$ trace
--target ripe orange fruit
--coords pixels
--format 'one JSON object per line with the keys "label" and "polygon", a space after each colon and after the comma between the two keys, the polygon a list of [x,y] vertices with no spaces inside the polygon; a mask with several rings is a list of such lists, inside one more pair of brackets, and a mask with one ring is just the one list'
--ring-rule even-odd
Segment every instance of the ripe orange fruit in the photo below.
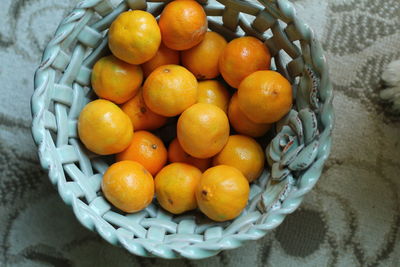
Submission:
{"label": "ripe orange fruit", "polygon": [[157,68],[152,72],[146,80],[143,87],[143,95],[146,105],[154,112],[160,115],[168,117],[176,116],[192,105],[197,102],[198,84],[196,78],[188,70],[181,66],[175,65],[165,65]]}
{"label": "ripe orange fruit", "polygon": [[143,97],[142,90],[139,90],[136,96],[125,103],[121,107],[122,111],[126,113],[129,117],[135,130],[154,130],[159,128],[165,124],[167,120],[167,118],[163,116],[157,114],[151,111],[145,104]]}
{"label": "ripe orange fruit", "polygon": [[226,114],[219,108],[213,105],[204,103],[198,103],[185,110],[178,119],[177,128],[177,137],[184,151],[196,158],[208,158],[213,156],[222,150],[228,139],[229,135],[229,123]]}
{"label": "ripe orange fruit", "polygon": [[220,82],[216,80],[208,80],[206,81],[202,81],[198,83],[198,98],[197,102],[200,103],[205,103],[212,104],[220,108],[226,113],[227,111],[230,95],[225,85]]}
{"label": "ripe orange fruit", "polygon": [[145,77],[148,77],[152,71],[156,69],[158,67],[163,65],[174,64],[179,65],[180,60],[179,53],[179,52],[166,47],[162,42],[155,56],[148,61],[142,64],[142,66],[143,72]]}
{"label": "ripe orange fruit", "polygon": [[200,170],[193,166],[183,163],[173,163],[164,167],[157,175],[154,181],[155,183],[155,190],[157,199],[160,205],[166,210],[174,214],[179,214],[197,208],[197,204],[195,194],[195,190],[200,180],[202,174]]}
{"label": "ripe orange fruit", "polygon": [[211,166],[211,158],[201,159],[193,157],[186,153],[182,148],[177,138],[175,138],[170,144],[168,150],[168,160],[173,163],[174,162],[180,162],[189,164],[194,166],[201,170],[203,172]]}
{"label": "ripe orange fruit", "polygon": [[121,104],[127,101],[134,96],[135,96],[143,81],[143,74],[140,66],[129,64],[111,55],[102,58],[97,61],[94,66],[91,77],[91,82],[94,92],[101,98],[106,99],[118,104]]}
{"label": "ripe orange fruit", "polygon": [[188,50],[182,51],[182,64],[195,75],[197,79],[211,79],[215,78],[219,75],[219,71],[218,62],[220,56],[227,43],[223,37],[217,33],[208,31],[205,35],[204,40],[197,45]]}
{"label": "ripe orange fruit", "polygon": [[109,47],[111,51],[115,56],[124,61],[133,64],[139,65],[151,59],[156,53],[161,42],[161,34],[156,20],[153,15],[147,12],[139,10],[134,10],[132,11],[127,11],[120,14],[112,23],[109,30]]}
{"label": "ripe orange fruit", "polygon": [[253,139],[249,137],[241,135],[234,135],[229,137],[227,144],[224,147],[213,159],[213,165],[226,165],[234,167],[241,171],[244,176],[251,182],[258,178],[261,174],[263,170],[265,161],[264,153],[260,145]]}
{"label": "ripe orange fruit", "polygon": [[244,79],[240,85],[238,91],[238,103],[239,107],[248,118],[257,123],[274,123],[281,119],[284,115],[288,113],[292,105],[292,89],[291,85],[287,79],[277,72],[273,71],[257,71]]}
{"label": "ripe orange fruit", "polygon": [[224,165],[218,165],[220,166],[213,167],[204,172],[196,189],[196,196],[198,207],[206,216],[215,221],[225,221],[230,220],[238,216],[245,207],[247,203],[249,195],[249,185],[247,180],[240,171],[233,167]]}
{"label": "ripe orange fruit", "polygon": [[149,172],[139,163],[132,161],[122,161],[113,164],[108,168],[104,174],[101,186],[106,199],[119,209],[129,213],[140,211],[150,204],[154,195],[154,183],[153,178]]}
{"label": "ripe orange fruit", "polygon": [[85,146],[92,152],[102,155],[107,155],[120,152],[127,148],[131,141],[133,133],[132,125],[128,116],[115,104],[107,100],[98,99],[87,104],[81,112],[78,121],[78,131],[80,139]]}
{"label": "ripe orange fruit", "polygon": [[258,137],[262,136],[270,129],[272,125],[267,123],[256,123],[250,120],[240,109],[238,105],[238,97],[236,92],[231,98],[229,105],[228,112],[228,117],[231,124],[234,129],[239,133],[253,137]]}
{"label": "ripe orange fruit", "polygon": [[136,161],[141,164],[153,175],[154,175],[166,164],[167,160],[167,151],[161,139],[149,132],[145,131],[138,131],[134,133],[134,134],[131,142],[127,149],[120,153],[116,155],[116,161],[122,161],[127,160]]}
{"label": "ripe orange fruit", "polygon": [[237,88],[242,80],[253,72],[260,70],[267,70],[270,66],[271,57],[268,49],[261,41],[253,37],[246,36],[235,39],[228,43],[221,55],[219,59],[219,69],[225,81],[232,87]]}
{"label": "ripe orange fruit", "polygon": [[208,26],[207,17],[201,5],[194,1],[175,1],[166,5],[160,16],[159,23],[163,43],[168,47],[175,50],[186,50],[200,43],[204,38]]}

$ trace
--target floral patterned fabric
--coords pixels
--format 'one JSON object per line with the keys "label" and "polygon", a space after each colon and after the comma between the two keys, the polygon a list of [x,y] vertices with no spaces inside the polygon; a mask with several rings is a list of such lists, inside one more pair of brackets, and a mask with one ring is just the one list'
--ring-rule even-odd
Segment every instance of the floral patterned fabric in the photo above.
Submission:
{"label": "floral patterned fabric", "polygon": [[380,103],[378,96],[380,88],[380,73],[390,61],[400,57],[400,2],[396,0],[298,0],[294,1],[299,14],[316,32],[324,47],[329,62],[335,93],[336,122],[332,155],[316,188],[307,196],[301,208],[287,218],[281,226],[260,240],[248,243],[243,247],[201,261],[148,259],[134,256],[122,249],[108,244],[97,235],[82,227],[75,218],[71,209],[63,203],[38,163],[37,152],[30,133],[30,99],[33,89],[33,74],[40,60],[41,54],[60,21],[76,4],[77,0],[3,0],[0,15],[0,241],[0,266],[7,266],[159,266],[216,266],[220,265],[239,266],[400,266],[400,124],[396,119],[385,115],[385,104]]}

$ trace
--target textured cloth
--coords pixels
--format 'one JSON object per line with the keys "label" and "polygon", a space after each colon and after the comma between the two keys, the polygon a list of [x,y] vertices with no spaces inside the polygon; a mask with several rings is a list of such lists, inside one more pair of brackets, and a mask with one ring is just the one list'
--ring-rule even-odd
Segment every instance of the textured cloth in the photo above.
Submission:
{"label": "textured cloth", "polygon": [[108,244],[97,235],[82,227],[75,218],[71,209],[64,204],[38,164],[37,151],[30,134],[30,123],[31,119],[29,103],[33,88],[33,73],[40,61],[41,53],[61,20],[78,1],[36,0],[3,0],[0,12],[0,162],[0,266],[127,266],[216,266],[220,265],[245,266],[400,266],[400,123],[384,116],[384,109],[378,99],[381,71],[390,61],[400,56],[400,2],[396,0],[295,0],[298,13],[316,32],[324,47],[329,62],[335,94],[336,123],[332,153],[321,179],[312,192],[308,194],[300,209],[288,217],[280,227],[260,240],[248,243],[239,249],[224,252],[214,257],[200,261],[147,259],[131,255],[123,249]]}

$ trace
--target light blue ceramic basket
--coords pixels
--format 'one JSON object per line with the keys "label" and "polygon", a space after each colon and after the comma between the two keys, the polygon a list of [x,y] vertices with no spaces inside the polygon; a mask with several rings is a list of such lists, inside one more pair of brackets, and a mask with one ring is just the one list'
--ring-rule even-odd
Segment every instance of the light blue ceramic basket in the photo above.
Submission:
{"label": "light blue ceramic basket", "polygon": [[41,63],[35,75],[35,89],[31,103],[33,118],[32,134],[38,147],[41,166],[48,171],[51,182],[56,186],[64,202],[72,207],[77,218],[87,228],[97,232],[110,243],[123,246],[131,253],[142,256],[155,256],[165,258],[183,257],[197,259],[213,256],[223,250],[237,248],[246,241],[259,239],[282,222],[286,215],[293,212],[300,205],[305,194],[311,190],[318,180],[330,151],[333,124],[332,89],[328,74],[328,68],[321,47],[310,28],[298,19],[292,4],[286,0],[271,0],[249,1],[237,0],[199,1],[204,7],[208,16],[210,29],[224,35],[228,40],[245,34],[255,36],[264,41],[273,55],[273,66],[293,83],[294,107],[289,114],[276,125],[276,135],[265,150],[269,165],[257,182],[252,184],[249,203],[241,216],[230,222],[220,223],[209,221],[195,212],[177,216],[162,210],[155,202],[143,211],[133,214],[125,214],[115,209],[103,198],[100,188],[102,175],[108,166],[102,158],[86,151],[77,138],[77,118],[82,108],[91,99],[90,79],[91,69],[96,60],[107,53],[107,30],[111,23],[120,13],[129,9],[144,9],[158,16],[167,1],[126,0],[114,8],[108,0],[84,0],[61,22],[54,36],[45,49]]}

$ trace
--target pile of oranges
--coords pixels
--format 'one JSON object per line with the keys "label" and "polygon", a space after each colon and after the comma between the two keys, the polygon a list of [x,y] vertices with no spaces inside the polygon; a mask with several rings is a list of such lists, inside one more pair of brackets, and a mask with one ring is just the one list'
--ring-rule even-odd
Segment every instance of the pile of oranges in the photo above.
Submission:
{"label": "pile of oranges", "polygon": [[[115,154],[116,162],[107,169],[102,179],[102,191],[107,200],[122,211],[129,213],[140,211],[150,204],[155,196],[162,207],[173,214],[179,214],[197,208],[212,220],[225,221],[237,217],[247,204],[249,193],[249,184],[260,176],[264,167],[265,159],[262,147],[254,138],[263,136],[270,129],[271,124],[279,120],[290,110],[292,103],[292,89],[290,83],[279,73],[269,70],[271,58],[269,51],[261,41],[253,37],[241,37],[228,42],[218,33],[208,31],[207,17],[201,5],[192,0],[176,0],[166,5],[158,20],[150,13],[138,10],[124,12],[117,17],[109,29],[109,47],[112,54],[97,61],[93,69],[91,79],[92,88],[99,98],[87,104],[81,112],[78,123],[79,138],[88,150],[101,155]],[[176,122],[176,138],[165,143],[156,130]]]}

